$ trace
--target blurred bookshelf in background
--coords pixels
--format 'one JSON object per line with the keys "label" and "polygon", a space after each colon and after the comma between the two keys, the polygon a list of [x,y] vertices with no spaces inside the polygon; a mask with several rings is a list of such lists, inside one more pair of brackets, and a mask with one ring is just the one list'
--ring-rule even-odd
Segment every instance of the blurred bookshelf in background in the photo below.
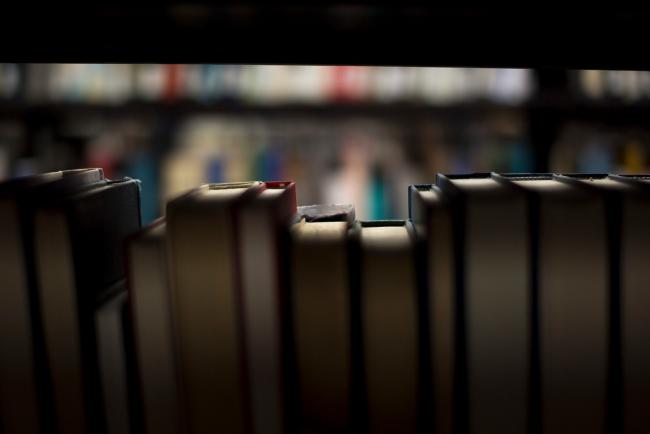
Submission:
{"label": "blurred bookshelf in background", "polygon": [[[292,179],[298,182],[300,204],[354,202],[360,219],[403,218],[406,213],[406,185],[433,181],[434,172],[471,172],[476,171],[523,172],[544,169],[571,172],[647,172],[650,135],[641,118],[633,127],[624,123],[611,125],[607,114],[583,118],[574,114],[574,107],[622,106],[643,107],[650,96],[650,77],[647,73],[623,71],[569,71],[565,88],[551,98],[543,97],[545,89],[534,70],[508,69],[329,66],[66,64],[0,64],[0,179],[56,169],[86,166],[103,167],[108,177],[129,176],[143,180],[143,220],[148,221],[159,215],[162,201],[200,183],[254,179]],[[543,153],[537,149],[533,117],[557,113],[561,119]]]}

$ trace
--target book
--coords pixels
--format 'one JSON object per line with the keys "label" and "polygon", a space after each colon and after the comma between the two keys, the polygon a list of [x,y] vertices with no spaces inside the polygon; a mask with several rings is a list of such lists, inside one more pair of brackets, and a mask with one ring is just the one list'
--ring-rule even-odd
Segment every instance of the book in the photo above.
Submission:
{"label": "book", "polygon": [[[461,415],[460,397],[465,398],[454,391],[454,385],[462,380],[456,340],[457,319],[457,284],[458,276],[456,263],[462,260],[457,255],[460,250],[455,237],[452,214],[448,201],[440,188],[434,185],[426,184],[409,186],[409,216],[417,237],[418,255],[425,271],[421,273],[425,290],[421,292],[420,305],[422,339],[420,344],[423,355],[421,375],[421,426],[430,427],[437,433],[450,434],[455,433],[454,415]],[[466,419],[458,420],[461,425]]]}
{"label": "book", "polygon": [[365,413],[366,420],[362,421],[370,433],[394,433],[417,432],[417,406],[419,371],[417,300],[417,278],[414,263],[414,239],[408,224],[403,221],[386,221],[366,222],[362,221],[355,224],[354,238],[357,245],[354,264],[358,271],[355,281],[357,301],[353,307],[353,315],[359,318],[360,342],[351,342],[358,347],[361,364],[353,374],[363,376],[355,383],[363,388],[360,397],[362,404],[359,408]]}
{"label": "book", "polygon": [[127,312],[125,284],[121,280],[109,292],[109,296],[101,302],[95,313],[95,323],[97,338],[97,347],[103,406],[105,414],[106,434],[121,434],[130,432],[131,419],[129,402],[131,398],[128,383],[129,376],[127,372],[129,368],[127,360],[128,342],[127,333],[131,331],[125,317]]}
{"label": "book", "polygon": [[35,238],[36,264],[46,351],[53,383],[54,405],[58,431],[62,433],[105,433],[107,423],[103,406],[102,390],[98,362],[95,312],[106,292],[124,277],[123,243],[126,237],[140,228],[139,193],[138,181],[130,179],[115,181],[106,180],[90,189],[63,199],[40,205],[35,214]]}
{"label": "book", "polygon": [[634,175],[588,175],[565,175],[567,179],[592,190],[601,195],[606,201],[607,238],[609,259],[609,348],[607,393],[608,407],[608,427],[611,432],[643,432],[650,429],[650,423],[645,416],[645,410],[650,394],[650,377],[647,372],[650,355],[647,346],[648,332],[646,311],[650,301],[646,293],[650,278],[644,258],[650,241],[650,232],[647,228],[647,221],[650,211],[648,200],[650,189],[647,177]]}
{"label": "book", "polygon": [[455,289],[456,347],[456,374],[465,377],[456,380],[455,393],[460,396],[457,420],[465,418],[469,433],[485,433],[526,432],[528,419],[528,398],[530,332],[531,328],[530,265],[528,259],[528,214],[525,194],[507,183],[501,183],[486,173],[465,175],[437,175],[436,183],[448,199],[453,217],[452,231],[459,254],[455,263],[457,276]]}
{"label": "book", "polygon": [[621,359],[622,355],[621,346],[621,318],[620,313],[621,291],[621,276],[622,210],[625,194],[635,190],[633,186],[610,179],[606,174],[561,174],[558,179],[601,197],[605,204],[605,222],[606,230],[604,235],[607,243],[608,264],[607,275],[607,301],[608,305],[607,318],[607,343],[606,416],[606,431],[611,432],[622,432],[622,384]]}
{"label": "book", "polygon": [[320,205],[316,205],[298,206],[296,217],[296,221],[299,222],[304,219],[306,221],[310,223],[321,222],[338,222],[342,221],[347,223],[351,226],[354,222],[355,218],[355,209],[353,205],[347,204]]}
{"label": "book", "polygon": [[172,297],[168,273],[168,259],[166,237],[166,221],[161,217],[130,238],[127,245],[127,269],[129,300],[133,325],[134,343],[138,368],[137,369],[142,405],[142,414],[145,432],[161,434],[177,434],[181,428],[179,405],[179,396],[178,375],[175,357],[176,353],[172,320]]}
{"label": "book", "polygon": [[291,251],[290,256],[292,317],[298,391],[298,423],[300,432],[352,432],[351,384],[352,357],[351,350],[351,297],[349,273],[348,232],[354,220],[354,208],[350,205],[317,205],[298,207],[298,222],[291,228]]}
{"label": "book", "polygon": [[285,408],[286,382],[284,372],[286,363],[285,356],[285,305],[287,276],[283,265],[286,261],[289,224],[296,211],[296,191],[294,182],[264,182],[265,189],[251,200],[242,204],[239,210],[239,248],[241,273],[240,277],[244,336],[248,371],[248,381],[251,410],[252,432],[262,434],[280,434],[286,432]]}
{"label": "book", "polygon": [[605,433],[607,409],[607,383],[609,299],[608,282],[608,257],[606,233],[605,200],[599,195],[576,186],[557,176],[543,175],[502,175],[501,179],[510,181],[524,190],[528,195],[529,206],[533,209],[531,229],[532,242],[531,259],[534,276],[539,354],[538,358],[540,382],[539,396],[533,396],[533,402],[539,402],[541,417],[538,421],[540,432],[567,433],[582,432]]}
{"label": "book", "polygon": [[184,431],[191,434],[221,432],[236,433],[249,432],[251,428],[246,361],[244,355],[245,343],[242,316],[243,310],[239,276],[237,222],[237,210],[247,201],[251,200],[265,188],[261,182],[207,184],[167,203],[167,225],[169,264],[178,353],[179,373],[184,421]]}
{"label": "book", "polygon": [[0,420],[8,432],[23,432],[27,433],[42,432],[52,425],[51,400],[51,387],[44,352],[43,333],[39,306],[33,245],[34,239],[34,211],[40,202],[53,197],[64,197],[101,180],[103,176],[101,169],[82,169],[54,172],[6,181],[0,185],[0,223],[3,229],[3,241],[0,245],[0,340]]}

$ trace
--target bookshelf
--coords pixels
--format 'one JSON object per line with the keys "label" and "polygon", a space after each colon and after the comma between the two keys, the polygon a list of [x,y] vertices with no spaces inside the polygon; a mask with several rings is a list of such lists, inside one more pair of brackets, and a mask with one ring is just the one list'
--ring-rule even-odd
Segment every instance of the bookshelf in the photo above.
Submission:
{"label": "bookshelf", "polygon": [[181,101],[172,103],[132,102],[118,105],[83,103],[56,103],[28,104],[17,102],[0,102],[0,119],[19,119],[26,124],[55,125],[63,119],[73,117],[100,117],[110,119],[123,119],[132,117],[173,121],[196,115],[217,115],[232,118],[253,118],[262,117],[269,120],[290,117],[304,119],[312,118],[338,120],[357,117],[388,120],[407,125],[430,119],[452,121],[488,113],[500,113],[521,115],[525,117],[535,152],[535,170],[541,172],[549,171],[548,155],[551,146],[556,140],[562,124],[571,121],[604,125],[620,128],[642,126],[650,115],[650,101],[625,103],[618,100],[592,101],[576,98],[552,98],[536,97],[522,104],[508,105],[485,101],[439,105],[408,103],[386,104],[352,103],[303,104],[297,103],[267,104],[248,104],[230,101],[210,103],[200,103],[189,101]]}
{"label": "bookshelf", "polygon": [[57,103],[29,104],[8,102],[0,102],[0,113],[4,116],[18,116],[34,114],[43,115],[62,115],[93,114],[115,117],[138,115],[148,115],[159,116],[163,115],[180,116],[191,114],[221,114],[233,116],[282,116],[286,115],[310,117],[310,116],[329,117],[366,116],[410,119],[414,116],[451,116],[492,111],[515,111],[527,108],[529,104],[515,106],[484,101],[468,103],[459,103],[434,105],[413,103],[395,103],[387,104],[365,103],[331,103],[319,104],[297,103],[263,104],[251,104],[229,101],[210,103],[200,103],[188,101],[180,101],[171,103],[133,102],[117,105],[85,103]]}
{"label": "bookshelf", "polygon": [[[173,0],[157,6],[137,7],[104,3],[78,9],[59,4],[46,6],[4,6],[0,40],[5,41],[0,62],[120,62],[270,64],[393,65],[501,67],[536,68],[538,92],[514,103],[479,98],[435,103],[409,102],[261,102],[217,99],[206,102],[182,99],[146,101],[121,97],[112,102],[57,99],[36,102],[22,95],[0,98],[0,179],[54,168],[104,166],[108,176],[129,175],[143,180],[142,208],[145,224],[160,212],[159,204],[173,191],[209,180],[298,178],[300,203],[349,201],[350,195],[340,194],[351,170],[365,168],[362,198],[389,205],[378,211],[371,203],[355,202],[359,218],[407,217],[391,213],[390,203],[404,209],[406,191],[385,191],[385,187],[432,181],[434,172],[519,171],[590,171],[647,171],[650,137],[645,126],[650,112],[649,101],[609,95],[594,100],[577,95],[569,73],[551,68],[650,68],[644,45],[649,14],[633,10],[561,9],[508,9],[491,4],[466,8],[429,6],[410,2],[379,7],[363,1],[309,6],[213,5],[201,0],[188,4]],[[318,184],[333,187],[332,191],[315,191],[308,178],[316,179]],[[250,167],[232,168],[235,157]]]}

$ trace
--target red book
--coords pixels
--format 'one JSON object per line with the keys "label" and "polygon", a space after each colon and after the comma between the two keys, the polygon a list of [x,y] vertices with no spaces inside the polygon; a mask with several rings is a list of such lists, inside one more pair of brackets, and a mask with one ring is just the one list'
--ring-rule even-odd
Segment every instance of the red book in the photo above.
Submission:
{"label": "red book", "polygon": [[182,65],[175,64],[166,65],[166,76],[164,92],[164,98],[166,102],[173,102],[178,99],[181,95],[182,75]]}
{"label": "red book", "polygon": [[335,101],[360,101],[366,98],[369,85],[369,76],[367,67],[357,66],[336,66],[331,69],[332,73],[331,84],[331,99]]}

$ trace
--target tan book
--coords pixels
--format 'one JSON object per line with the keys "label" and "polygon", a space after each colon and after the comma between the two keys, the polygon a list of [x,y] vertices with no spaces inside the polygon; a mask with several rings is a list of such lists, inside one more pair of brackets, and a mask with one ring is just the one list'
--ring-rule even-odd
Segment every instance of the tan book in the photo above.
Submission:
{"label": "tan book", "polygon": [[288,421],[285,416],[288,407],[285,399],[288,389],[285,376],[287,332],[286,294],[287,278],[285,268],[289,228],[296,212],[296,194],[294,182],[264,182],[265,189],[253,199],[243,204],[238,213],[238,251],[241,274],[240,278],[245,345],[248,373],[248,382],[251,410],[252,432],[259,434],[281,434],[287,432]]}
{"label": "tan book", "polygon": [[419,359],[418,346],[417,286],[413,238],[404,221],[380,222],[359,222],[357,228],[359,246],[358,257],[360,316],[362,356],[368,431],[372,433],[406,433],[417,432],[417,408]]}
{"label": "tan book", "polygon": [[185,432],[192,434],[212,434],[218,432],[233,434],[249,432],[251,428],[246,363],[243,352],[245,343],[242,327],[242,302],[238,274],[237,211],[244,202],[253,198],[264,189],[260,182],[245,182],[205,185],[169,202],[167,206],[167,224],[169,264],[175,331],[179,353],[178,358]]}
{"label": "tan book", "polygon": [[315,207],[292,228],[290,262],[294,333],[298,390],[300,432],[324,432],[339,433],[351,431],[351,361],[350,291],[348,241],[349,217],[353,210],[343,210],[325,206],[319,208]]}

